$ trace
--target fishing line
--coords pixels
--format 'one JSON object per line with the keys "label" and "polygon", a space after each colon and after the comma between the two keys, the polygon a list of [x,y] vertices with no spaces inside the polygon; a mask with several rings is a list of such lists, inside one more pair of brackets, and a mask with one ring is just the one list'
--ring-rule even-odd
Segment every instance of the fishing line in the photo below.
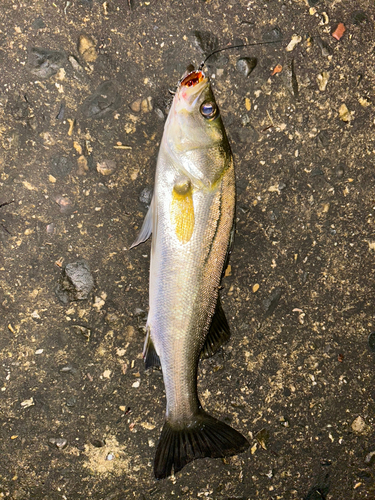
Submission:
{"label": "fishing line", "polygon": [[270,44],[279,43],[283,40],[276,40],[272,41],[259,42],[255,43],[245,44],[234,45],[222,48],[215,50],[209,54],[199,66],[197,71],[201,71],[203,68],[208,59],[215,54],[230,49],[240,48],[245,47]]}

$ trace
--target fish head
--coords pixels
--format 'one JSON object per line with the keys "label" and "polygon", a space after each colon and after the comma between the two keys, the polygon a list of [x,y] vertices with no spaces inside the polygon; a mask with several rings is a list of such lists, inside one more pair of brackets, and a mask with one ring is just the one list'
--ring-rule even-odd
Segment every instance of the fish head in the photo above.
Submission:
{"label": "fish head", "polygon": [[165,125],[164,137],[170,152],[178,164],[182,165],[184,171],[191,179],[208,186],[213,184],[222,174],[231,157],[230,149],[218,106],[214,97],[209,78],[200,70],[194,70],[184,75],[180,81]]}

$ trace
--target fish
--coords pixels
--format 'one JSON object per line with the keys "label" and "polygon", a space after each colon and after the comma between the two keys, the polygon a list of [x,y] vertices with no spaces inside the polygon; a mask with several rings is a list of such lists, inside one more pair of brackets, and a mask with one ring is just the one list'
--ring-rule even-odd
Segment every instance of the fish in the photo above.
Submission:
{"label": "fish", "polygon": [[209,77],[200,68],[184,74],[177,87],[166,121],[158,155],[153,196],[139,234],[131,248],[145,241],[152,235],[149,282],[149,310],[146,327],[146,336],[143,353],[146,368],[161,367],[166,395],[166,410],[165,421],[155,455],[154,474],[157,479],[163,479],[179,471],[187,464],[195,459],[207,457],[218,458],[243,453],[249,446],[247,439],[238,431],[207,413],[202,407],[197,392],[197,373],[200,358],[212,356],[230,338],[230,329],[220,302],[219,290],[221,279],[227,265],[234,238],[235,204],[236,196],[233,158],[218,106],[215,100]]}

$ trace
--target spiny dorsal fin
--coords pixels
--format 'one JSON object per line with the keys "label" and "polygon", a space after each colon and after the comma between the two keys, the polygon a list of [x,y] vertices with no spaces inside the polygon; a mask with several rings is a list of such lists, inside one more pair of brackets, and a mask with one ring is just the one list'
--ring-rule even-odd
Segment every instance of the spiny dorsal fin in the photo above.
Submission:
{"label": "spiny dorsal fin", "polygon": [[209,331],[206,337],[205,343],[203,347],[200,355],[201,359],[204,359],[213,356],[219,349],[223,345],[229,341],[231,335],[228,323],[221,305],[220,296],[218,298],[215,311]]}
{"label": "spiny dorsal fin", "polygon": [[144,346],[143,355],[146,370],[152,367],[161,367],[161,364],[160,359],[156,351],[152,340],[150,334],[150,330],[148,329],[146,337]]}

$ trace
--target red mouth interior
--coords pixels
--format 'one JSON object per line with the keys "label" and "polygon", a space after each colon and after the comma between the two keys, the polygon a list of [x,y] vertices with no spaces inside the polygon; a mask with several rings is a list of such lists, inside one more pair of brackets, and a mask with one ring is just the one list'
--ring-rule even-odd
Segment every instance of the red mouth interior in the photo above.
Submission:
{"label": "red mouth interior", "polygon": [[201,82],[204,78],[204,76],[203,72],[199,71],[194,71],[190,73],[182,80],[182,81],[180,85],[183,86],[192,87],[196,85]]}

